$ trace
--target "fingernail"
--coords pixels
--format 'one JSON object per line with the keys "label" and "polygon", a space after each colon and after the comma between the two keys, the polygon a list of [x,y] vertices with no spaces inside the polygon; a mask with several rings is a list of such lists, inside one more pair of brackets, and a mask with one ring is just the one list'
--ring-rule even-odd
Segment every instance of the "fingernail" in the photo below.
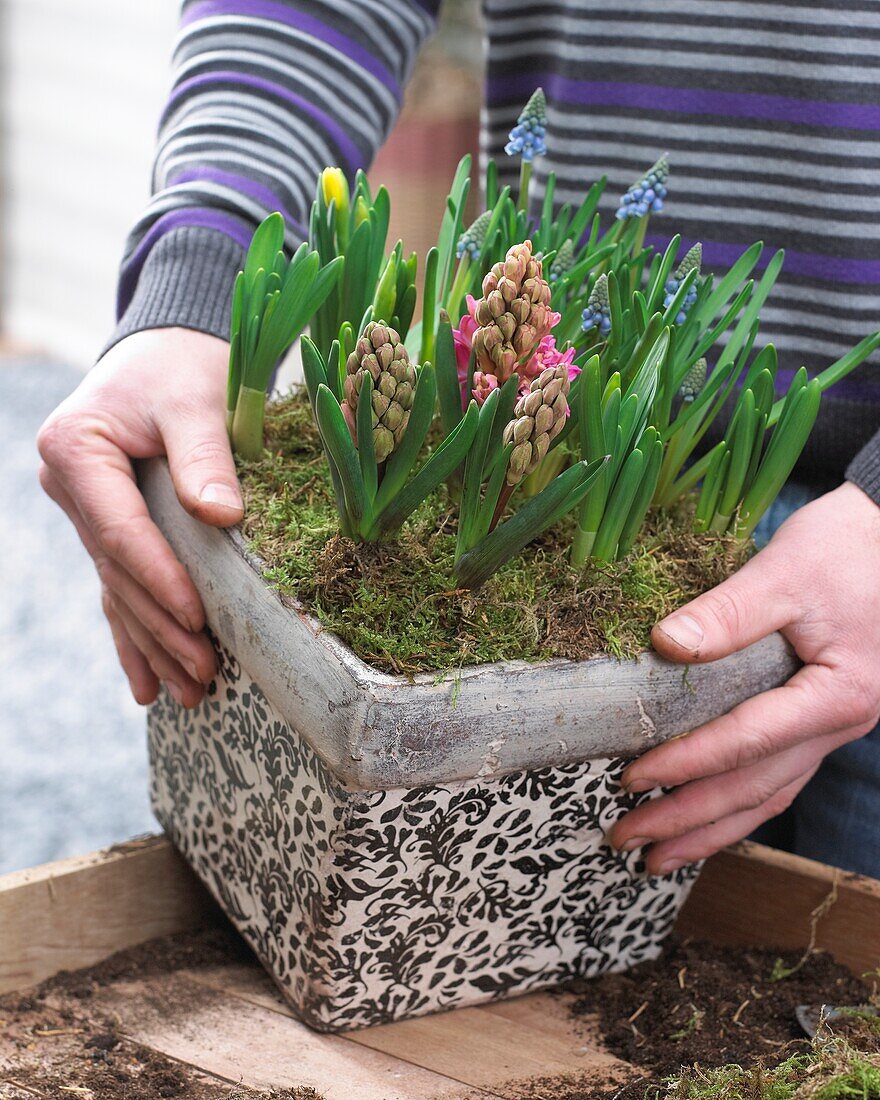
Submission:
{"label": "fingernail", "polygon": [[167,689],[178,704],[182,706],[184,705],[184,697],[182,688],[175,682],[167,678],[164,682]]}
{"label": "fingernail", "polygon": [[200,499],[201,503],[218,505],[239,511],[242,507],[242,501],[239,491],[232,485],[214,482],[207,485],[201,490]]}
{"label": "fingernail", "polygon": [[655,781],[644,778],[629,781],[624,779],[623,786],[624,790],[628,793],[642,793],[656,788],[658,785]]}
{"label": "fingernail", "polygon": [[673,873],[686,865],[689,861],[676,858],[671,858],[660,864],[659,873],[664,875]]}
{"label": "fingernail", "polygon": [[700,623],[692,615],[681,613],[669,617],[659,624],[659,629],[676,644],[680,647],[696,654],[704,639],[704,633]]}
{"label": "fingernail", "polygon": [[651,838],[638,836],[630,838],[619,846],[619,851],[624,852],[630,852],[651,843]]}
{"label": "fingernail", "polygon": [[202,678],[199,673],[193,661],[179,653],[173,654],[184,669],[197,683],[202,682]]}

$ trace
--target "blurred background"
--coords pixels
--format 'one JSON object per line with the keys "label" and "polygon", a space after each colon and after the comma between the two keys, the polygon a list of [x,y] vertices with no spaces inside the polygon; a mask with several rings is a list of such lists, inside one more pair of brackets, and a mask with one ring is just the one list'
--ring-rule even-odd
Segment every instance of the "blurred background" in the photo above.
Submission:
{"label": "blurred background", "polygon": [[[0,0],[0,434],[0,557],[0,873],[90,850],[156,827],[147,805],[144,713],[131,699],[100,611],[99,589],[91,564],[64,516],[39,490],[34,436],[43,419],[89,369],[113,325],[116,272],[125,236],[147,198],[155,125],[168,89],[169,58],[176,30],[178,0],[120,4],[117,0]],[[426,209],[441,215],[448,181],[461,154],[476,151],[481,80],[481,45],[476,0],[446,0],[439,33],[424,53],[409,89],[403,114],[371,174],[388,185],[394,198],[391,234],[421,253],[435,232],[434,219],[422,226]]]}

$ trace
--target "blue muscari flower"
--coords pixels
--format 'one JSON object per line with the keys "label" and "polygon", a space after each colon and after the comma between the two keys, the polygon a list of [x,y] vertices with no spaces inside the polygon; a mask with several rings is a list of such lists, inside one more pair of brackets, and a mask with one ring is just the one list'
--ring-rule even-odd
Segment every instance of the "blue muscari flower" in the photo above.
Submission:
{"label": "blue muscari flower", "polygon": [[[687,253],[672,276],[667,281],[665,288],[664,308],[668,308],[672,302],[682,282],[692,270],[696,269],[699,275],[702,259],[702,245],[698,241]],[[684,323],[688,312],[695,302],[697,297],[698,288],[696,279],[691,285],[673,322],[679,325]]]}
{"label": "blue muscari flower", "polygon": [[480,260],[481,251],[485,241],[485,237],[492,215],[492,211],[485,211],[475,219],[471,225],[462,233],[457,243],[456,252],[457,258],[461,259],[466,252],[472,261]]}
{"label": "blue muscari flower", "polygon": [[662,211],[667,192],[666,182],[669,174],[668,154],[663,154],[648,171],[644,177],[634,184],[621,198],[619,207],[615,217],[620,220],[632,217],[641,217],[649,213],[656,213]]}
{"label": "blue muscari flower", "polygon": [[535,157],[546,154],[545,138],[546,134],[546,99],[542,89],[538,87],[532,95],[518,118],[517,123],[510,132],[508,142],[505,147],[505,152],[510,156],[520,155],[524,161],[531,162]]}
{"label": "blue muscari flower", "polygon": [[582,327],[585,332],[598,327],[601,336],[607,337],[611,329],[610,306],[607,283],[607,275],[602,274],[597,279],[582,315]]}

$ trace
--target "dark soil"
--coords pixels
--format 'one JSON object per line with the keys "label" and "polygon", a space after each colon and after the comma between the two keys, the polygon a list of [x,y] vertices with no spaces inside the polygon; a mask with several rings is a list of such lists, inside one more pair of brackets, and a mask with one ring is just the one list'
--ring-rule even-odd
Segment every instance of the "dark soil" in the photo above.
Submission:
{"label": "dark soil", "polygon": [[92,1010],[89,1003],[97,990],[117,982],[142,979],[183,969],[193,970],[253,958],[241,939],[229,928],[216,928],[157,939],[116,954],[90,968],[72,972],[62,972],[25,993],[0,996],[0,1094],[26,1098],[30,1093],[53,1100],[184,1100],[322,1100],[312,1088],[280,1090],[268,1097],[245,1089],[229,1090],[188,1067],[130,1040],[117,1030],[116,1022]]}
{"label": "dark soil", "polygon": [[[610,975],[579,985],[572,1011],[575,1017],[596,1016],[604,1043],[611,1052],[658,1078],[677,1071],[680,1066],[698,1062],[704,1065],[743,1064],[760,1058],[773,1065],[804,1046],[805,1038],[794,1015],[798,1004],[858,1005],[867,1002],[874,991],[873,985],[856,977],[825,953],[812,953],[799,967],[800,955],[761,949],[736,949],[692,941],[672,941],[657,960],[640,965],[627,974]],[[786,970],[794,972],[775,981],[773,975]]]}

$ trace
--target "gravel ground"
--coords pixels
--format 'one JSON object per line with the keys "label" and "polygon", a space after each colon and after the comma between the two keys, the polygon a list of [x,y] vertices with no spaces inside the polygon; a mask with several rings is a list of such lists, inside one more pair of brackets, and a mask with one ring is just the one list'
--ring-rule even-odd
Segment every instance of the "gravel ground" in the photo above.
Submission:
{"label": "gravel ground", "polygon": [[131,699],[100,609],[99,587],[91,564],[66,516],[39,490],[34,436],[43,418],[80,380],[77,370],[36,359],[0,361],[0,555],[4,564],[0,580],[0,873],[90,850],[157,827],[148,808],[143,711]]}

